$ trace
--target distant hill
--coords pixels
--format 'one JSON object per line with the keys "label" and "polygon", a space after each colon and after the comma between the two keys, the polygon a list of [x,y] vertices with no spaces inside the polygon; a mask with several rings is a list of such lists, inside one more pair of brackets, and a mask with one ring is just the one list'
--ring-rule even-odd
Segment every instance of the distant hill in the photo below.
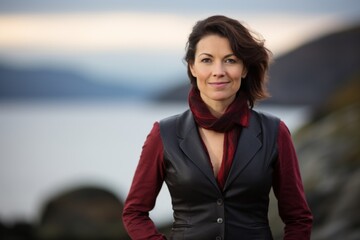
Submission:
{"label": "distant hill", "polygon": [[348,80],[360,71],[360,24],[358,26],[335,33],[326,36],[302,46],[295,50],[275,60],[274,64],[270,70],[270,79],[269,90],[273,97],[268,101],[273,103],[294,104],[305,104],[309,105],[313,104],[317,105],[323,102],[327,99],[340,88],[346,84]]}
{"label": "distant hill", "polygon": [[135,98],[144,98],[145,90],[133,87],[123,85],[102,83],[99,81],[94,81],[85,77],[78,73],[67,70],[58,70],[45,68],[31,69],[24,69],[0,65],[0,100],[8,100],[49,99],[112,99]]}
{"label": "distant hill", "polygon": [[[270,78],[269,86],[269,90],[272,97],[262,103],[269,103],[283,105],[319,105],[340,87],[346,84],[346,79],[349,79],[360,71],[360,25],[357,26],[338,32],[333,33],[308,43],[286,54],[275,59],[270,68],[269,74]],[[158,101],[186,101],[190,84],[183,84],[167,91],[160,95]]]}

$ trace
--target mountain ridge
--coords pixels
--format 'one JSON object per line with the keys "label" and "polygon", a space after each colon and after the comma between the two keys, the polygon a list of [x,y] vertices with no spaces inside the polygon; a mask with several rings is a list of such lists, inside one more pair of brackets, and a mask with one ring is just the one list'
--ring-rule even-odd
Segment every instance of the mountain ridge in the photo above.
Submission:
{"label": "mountain ridge", "polygon": [[36,99],[40,100],[59,99],[69,99],[73,100],[78,99],[114,99],[137,98],[143,98],[150,94],[146,91],[135,86],[115,84],[105,84],[98,81],[93,81],[78,72],[64,69],[41,68],[31,69],[25,69],[13,67],[9,67],[5,65],[0,65],[0,100],[25,100]]}

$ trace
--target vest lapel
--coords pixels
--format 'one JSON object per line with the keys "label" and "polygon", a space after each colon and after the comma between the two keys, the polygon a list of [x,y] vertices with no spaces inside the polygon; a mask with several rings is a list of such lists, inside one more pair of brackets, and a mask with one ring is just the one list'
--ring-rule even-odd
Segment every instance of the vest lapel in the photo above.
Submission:
{"label": "vest lapel", "polygon": [[199,169],[209,180],[220,192],[215,177],[210,165],[208,157],[205,152],[202,145],[192,114],[190,111],[187,111],[181,118],[178,122],[178,135],[180,143],[180,147],[184,153]]}
{"label": "vest lapel", "polygon": [[251,114],[249,126],[248,128],[243,128],[239,139],[237,148],[231,168],[227,179],[224,188],[225,192],[228,187],[244,169],[249,163],[253,159],[254,155],[258,152],[262,145],[261,141],[258,138],[258,136],[261,132],[261,128],[256,118],[256,115],[252,112]]}

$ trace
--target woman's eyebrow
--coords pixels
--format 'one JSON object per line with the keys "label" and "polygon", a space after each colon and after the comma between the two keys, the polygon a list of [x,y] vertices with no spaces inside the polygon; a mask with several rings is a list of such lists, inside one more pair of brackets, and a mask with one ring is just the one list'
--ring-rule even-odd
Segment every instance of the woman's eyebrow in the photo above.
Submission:
{"label": "woman's eyebrow", "polygon": [[232,57],[235,56],[236,57],[234,53],[231,53],[227,55],[226,54],[224,58]]}
{"label": "woman's eyebrow", "polygon": [[[205,55],[211,57],[213,57],[213,55],[209,53],[204,52],[204,53],[197,54],[199,55],[197,56]],[[224,56],[224,58],[226,58],[231,57],[236,55],[233,53],[231,53]]]}
{"label": "woman's eyebrow", "polygon": [[198,55],[198,56],[205,55],[210,57],[214,57],[209,53],[201,53],[199,54]]}

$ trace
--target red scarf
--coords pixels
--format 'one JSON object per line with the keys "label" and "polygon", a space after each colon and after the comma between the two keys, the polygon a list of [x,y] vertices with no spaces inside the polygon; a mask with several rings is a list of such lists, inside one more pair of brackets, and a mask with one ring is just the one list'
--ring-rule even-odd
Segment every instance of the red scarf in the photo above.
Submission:
{"label": "red scarf", "polygon": [[[223,115],[219,119],[213,116],[207,106],[203,101],[198,90],[194,88],[192,88],[189,94],[189,98],[188,98],[190,109],[194,116],[195,122],[201,127],[207,129],[225,133],[223,151],[223,158],[216,180],[221,190],[224,186],[231,167],[235,152],[237,147],[238,141],[242,127],[247,127],[250,114],[247,99],[243,94],[238,94],[234,101],[230,104]],[[203,144],[208,156],[209,156],[204,143]],[[210,157],[209,158],[210,165],[211,164]]]}

